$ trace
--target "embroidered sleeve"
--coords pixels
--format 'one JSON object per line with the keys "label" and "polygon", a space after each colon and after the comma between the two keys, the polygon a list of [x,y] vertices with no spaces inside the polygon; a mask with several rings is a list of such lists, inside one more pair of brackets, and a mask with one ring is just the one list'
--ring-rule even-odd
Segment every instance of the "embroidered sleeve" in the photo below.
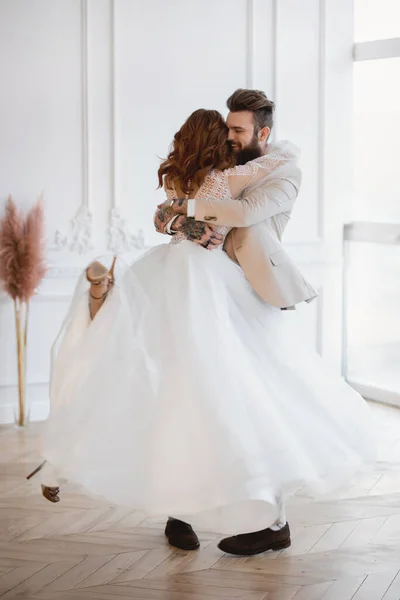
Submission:
{"label": "embroidered sleeve", "polygon": [[231,197],[225,172],[220,171],[216,170],[212,170],[206,176],[203,183],[196,194],[196,198],[209,198],[209,197],[221,199],[230,199]]}

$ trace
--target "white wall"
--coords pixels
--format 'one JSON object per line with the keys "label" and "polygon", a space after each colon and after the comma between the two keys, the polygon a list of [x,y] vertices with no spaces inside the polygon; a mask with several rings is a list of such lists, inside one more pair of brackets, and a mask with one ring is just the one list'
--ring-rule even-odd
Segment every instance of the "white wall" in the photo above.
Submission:
{"label": "white wall", "polygon": [[[302,148],[303,186],[286,238],[287,248],[322,294],[317,302],[299,307],[303,329],[310,343],[340,368],[341,261],[340,224],[350,188],[351,47],[352,43],[351,2],[339,0],[189,0],[185,3],[175,0],[2,0],[0,7],[0,43],[2,92],[0,102],[0,203],[10,194],[24,206],[35,200],[43,190],[46,202],[50,271],[32,307],[28,370],[29,394],[33,404],[33,418],[45,418],[48,408],[49,349],[65,312],[78,273],[94,256],[115,250],[137,256],[145,247],[166,241],[152,229],[152,214],[163,193],[156,191],[158,158],[166,155],[173,134],[192,110],[201,107],[225,110],[225,99],[238,87],[262,88],[277,104],[275,139],[290,139]],[[4,296],[0,301],[0,422],[11,421],[16,394],[16,368],[12,305]]]}

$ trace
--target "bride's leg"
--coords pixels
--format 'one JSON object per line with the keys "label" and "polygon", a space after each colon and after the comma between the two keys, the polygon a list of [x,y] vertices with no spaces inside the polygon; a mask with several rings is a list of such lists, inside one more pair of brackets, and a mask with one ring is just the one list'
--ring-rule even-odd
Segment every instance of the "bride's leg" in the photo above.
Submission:
{"label": "bride's leg", "polygon": [[[86,278],[91,284],[89,292],[89,306],[90,316],[92,321],[103,304],[110,290],[114,284],[114,271],[116,260],[115,255],[110,270],[100,263],[96,261],[90,264],[86,271]],[[28,480],[40,471],[41,475],[41,485],[42,495],[51,502],[55,503],[60,501],[59,493],[60,489],[58,484],[54,476],[53,470],[51,466],[48,462],[44,462],[27,477]]]}
{"label": "bride's leg", "polygon": [[91,284],[89,292],[89,304],[90,316],[92,320],[100,309],[114,283],[114,270],[116,259],[116,257],[114,257],[112,265],[109,271],[104,265],[96,261],[96,262],[91,263],[86,271],[86,275],[87,279]]}

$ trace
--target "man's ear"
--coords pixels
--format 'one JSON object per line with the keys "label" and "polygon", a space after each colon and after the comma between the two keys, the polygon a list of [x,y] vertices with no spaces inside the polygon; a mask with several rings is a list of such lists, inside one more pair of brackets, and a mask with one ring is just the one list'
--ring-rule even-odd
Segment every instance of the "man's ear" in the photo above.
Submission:
{"label": "man's ear", "polygon": [[269,127],[265,127],[260,130],[258,135],[259,137],[259,141],[261,142],[265,142],[268,138],[270,134],[271,130]]}

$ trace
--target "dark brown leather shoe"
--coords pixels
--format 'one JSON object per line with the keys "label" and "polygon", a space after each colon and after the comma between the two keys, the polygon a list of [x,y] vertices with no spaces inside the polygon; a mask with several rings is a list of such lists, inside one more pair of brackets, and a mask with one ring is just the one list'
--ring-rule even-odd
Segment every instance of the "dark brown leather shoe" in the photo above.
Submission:
{"label": "dark brown leather shoe", "polygon": [[289,547],[291,543],[289,524],[287,522],[284,527],[277,531],[272,530],[268,528],[254,533],[241,534],[223,539],[218,545],[218,548],[224,552],[235,555],[247,556],[262,553],[271,550],[277,551]]}
{"label": "dark brown leather shoe", "polygon": [[201,546],[198,538],[191,525],[182,521],[170,517],[167,522],[165,530],[165,534],[167,537],[170,545],[183,550],[196,550]]}

